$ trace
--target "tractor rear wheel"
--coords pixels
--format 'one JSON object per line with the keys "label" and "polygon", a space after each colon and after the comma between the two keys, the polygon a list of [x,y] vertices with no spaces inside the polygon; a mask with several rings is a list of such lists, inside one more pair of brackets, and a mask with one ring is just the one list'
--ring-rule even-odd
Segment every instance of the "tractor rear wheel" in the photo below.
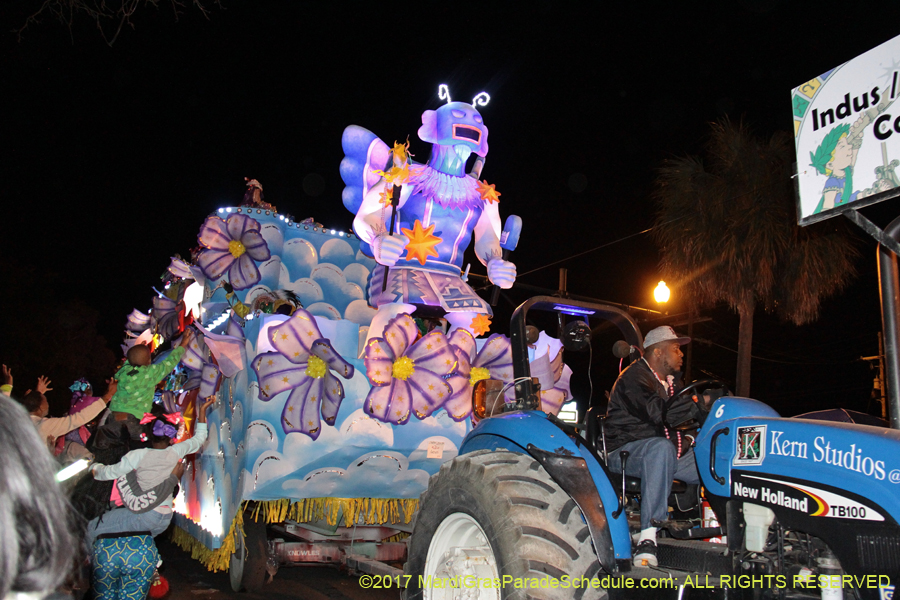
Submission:
{"label": "tractor rear wheel", "polygon": [[552,479],[539,463],[530,456],[504,451],[478,451],[460,456],[444,465],[431,479],[428,490],[423,494],[410,540],[405,599],[448,600],[477,585],[479,599],[601,599],[607,597],[606,591],[597,587],[603,574],[593,548],[588,528],[577,505]]}

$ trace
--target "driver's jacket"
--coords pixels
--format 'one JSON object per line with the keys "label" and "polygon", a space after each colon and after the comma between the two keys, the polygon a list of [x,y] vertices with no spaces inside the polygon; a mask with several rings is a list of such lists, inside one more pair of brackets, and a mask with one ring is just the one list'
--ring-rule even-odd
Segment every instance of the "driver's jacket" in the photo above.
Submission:
{"label": "driver's jacket", "polygon": [[637,360],[622,372],[612,388],[605,425],[606,451],[610,452],[629,442],[648,438],[665,436],[665,429],[675,427],[693,418],[700,419],[705,415],[700,404],[693,401],[690,396],[678,398],[677,393],[681,386],[676,383],[676,395],[670,398],[663,384],[658,380],[644,360]]}

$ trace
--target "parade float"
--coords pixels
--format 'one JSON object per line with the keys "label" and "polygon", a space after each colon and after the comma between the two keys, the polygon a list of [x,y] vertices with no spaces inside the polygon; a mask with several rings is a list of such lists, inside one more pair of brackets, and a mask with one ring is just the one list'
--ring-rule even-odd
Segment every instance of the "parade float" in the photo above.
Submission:
{"label": "parade float", "polygon": [[[473,423],[473,384],[486,378],[505,382],[512,399],[513,372],[509,338],[502,333],[491,333],[491,306],[466,283],[464,255],[471,244],[493,284],[511,287],[516,267],[505,259],[517,243],[522,221],[512,216],[501,231],[500,192],[479,177],[488,151],[488,131],[477,108],[490,100],[483,92],[471,104],[451,101],[447,87],[441,86],[442,107],[424,112],[418,138],[433,146],[427,164],[413,162],[406,142],[389,145],[362,127],[349,126],[343,134],[343,203],[353,215],[353,232],[326,229],[311,218],[299,222],[264,201],[261,184],[251,179],[240,205],[220,208],[202,223],[191,258],[173,257],[148,314],[135,310],[127,319],[124,349],[138,342],[163,350],[188,327],[198,334],[176,370],[159,387],[158,402],[184,415],[188,437],[197,400],[214,396],[217,401],[208,413],[209,439],[186,470],[176,504],[175,541],[212,570],[231,569],[234,588],[259,586],[267,560],[270,574],[280,564],[307,562],[341,563],[351,555],[359,560],[404,561],[410,523],[432,474],[454,457]],[[540,380],[543,410],[555,414],[570,395],[561,342],[543,334],[531,347],[532,374]]]}

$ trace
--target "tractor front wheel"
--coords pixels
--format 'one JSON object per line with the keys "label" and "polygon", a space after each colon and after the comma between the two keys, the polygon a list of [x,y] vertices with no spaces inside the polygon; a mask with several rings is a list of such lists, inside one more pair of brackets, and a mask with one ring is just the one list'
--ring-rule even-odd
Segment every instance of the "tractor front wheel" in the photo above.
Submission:
{"label": "tractor front wheel", "polygon": [[478,599],[602,599],[608,596],[599,586],[601,567],[593,550],[588,528],[577,505],[552,479],[539,463],[530,456],[504,451],[479,451],[463,455],[443,465],[439,473],[432,477],[427,491],[423,494],[410,541],[405,599],[449,600],[476,586]]}

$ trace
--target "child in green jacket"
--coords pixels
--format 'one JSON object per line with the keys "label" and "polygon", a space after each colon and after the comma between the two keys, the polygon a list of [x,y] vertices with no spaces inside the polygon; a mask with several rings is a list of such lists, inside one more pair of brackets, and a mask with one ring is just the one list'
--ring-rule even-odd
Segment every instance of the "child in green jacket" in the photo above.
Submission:
{"label": "child in green jacket", "polygon": [[137,439],[144,430],[139,422],[143,415],[151,410],[157,384],[173,370],[183,356],[193,337],[193,330],[186,330],[178,346],[163,360],[152,364],[150,349],[144,345],[136,345],[129,349],[126,361],[114,377],[118,382],[118,389],[109,404],[113,420],[126,424],[133,439]]}

